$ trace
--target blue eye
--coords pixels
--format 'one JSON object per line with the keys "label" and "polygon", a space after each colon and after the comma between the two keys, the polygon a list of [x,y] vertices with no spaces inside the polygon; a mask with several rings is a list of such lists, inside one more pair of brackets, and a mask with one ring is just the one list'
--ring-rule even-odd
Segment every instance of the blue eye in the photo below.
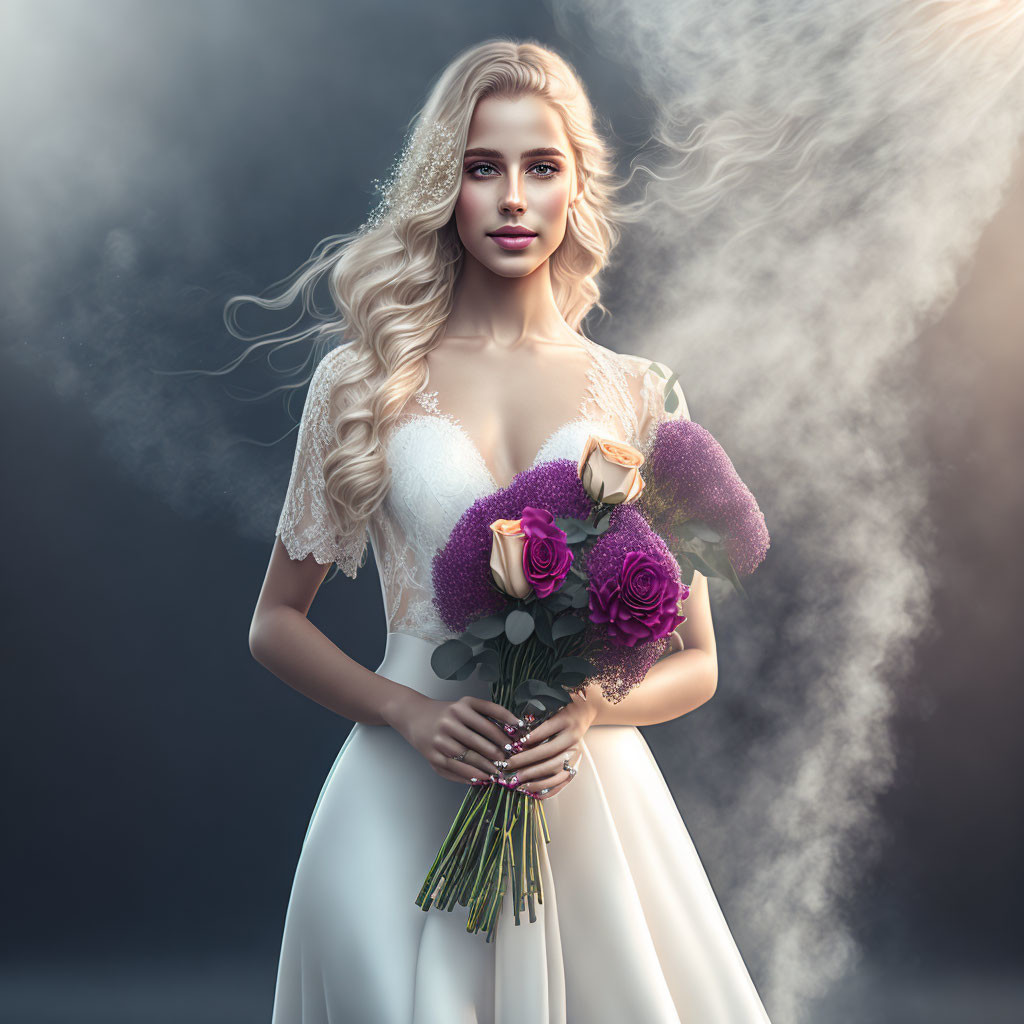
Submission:
{"label": "blue eye", "polygon": [[[559,171],[559,167],[550,163],[544,162],[533,166],[530,170],[536,170],[540,168],[548,168],[550,173],[535,175],[541,178],[550,178],[556,176]],[[491,170],[497,170],[492,164],[486,163],[478,163],[468,168],[466,172],[471,175],[475,172],[487,168]],[[495,175],[487,174],[478,177],[490,177]]]}

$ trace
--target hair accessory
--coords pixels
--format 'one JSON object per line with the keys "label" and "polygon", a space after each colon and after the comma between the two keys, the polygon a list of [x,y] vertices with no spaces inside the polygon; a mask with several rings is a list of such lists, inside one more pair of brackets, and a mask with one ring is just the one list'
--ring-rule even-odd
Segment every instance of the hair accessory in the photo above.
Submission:
{"label": "hair accessory", "polygon": [[386,222],[402,221],[435,207],[450,199],[458,182],[461,159],[459,140],[453,127],[448,123],[435,120],[420,120],[407,135],[399,154],[393,162],[385,179],[372,179],[372,185],[381,198],[360,228],[361,232],[376,229]]}

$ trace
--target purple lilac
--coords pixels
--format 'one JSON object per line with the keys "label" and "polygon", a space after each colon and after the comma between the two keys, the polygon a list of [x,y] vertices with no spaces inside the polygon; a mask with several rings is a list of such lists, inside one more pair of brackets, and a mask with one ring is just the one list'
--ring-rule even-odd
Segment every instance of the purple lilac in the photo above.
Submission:
{"label": "purple lilac", "polygon": [[[656,534],[635,504],[618,505],[609,515],[609,528],[596,542],[587,555],[586,568],[591,590],[605,590],[619,580],[628,555],[633,552],[643,553],[657,565],[665,580],[674,587],[678,599],[684,599],[689,590],[682,582],[678,563],[663,540]],[[600,667],[599,672],[589,680],[600,683],[604,696],[615,704],[644,679],[654,664],[668,647],[667,632],[660,639],[634,646],[624,646],[608,633],[606,624],[589,623],[586,632],[588,651],[587,657]]]}
{"label": "purple lilac", "polygon": [[661,421],[643,470],[645,488],[637,503],[655,531],[674,541],[678,527],[687,520],[703,521],[722,535],[726,553],[738,575],[750,575],[764,559],[770,540],[764,518],[753,495],[743,483],[728,456],[710,432],[694,421],[681,419]]}
{"label": "purple lilac", "polygon": [[494,589],[489,567],[493,535],[489,525],[497,519],[521,519],[525,508],[531,506],[546,509],[555,517],[587,518],[593,506],[577,474],[577,461],[558,459],[543,463],[516,476],[509,485],[474,502],[459,519],[444,546],[439,549],[432,560],[433,600],[441,621],[453,632],[462,633],[470,622],[485,615],[498,613],[508,606],[509,597]]}

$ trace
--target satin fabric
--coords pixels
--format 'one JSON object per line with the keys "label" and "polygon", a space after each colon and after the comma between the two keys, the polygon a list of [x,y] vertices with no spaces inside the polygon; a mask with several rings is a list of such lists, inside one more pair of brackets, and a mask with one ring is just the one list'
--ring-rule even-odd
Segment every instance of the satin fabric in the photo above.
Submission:
{"label": "satin fabric", "polygon": [[[618,1024],[625,1019],[644,1024],[749,1024],[769,1021],[663,775],[639,730],[631,726],[593,726],[585,737],[577,777],[543,804],[552,841],[541,846],[544,898],[533,923],[525,912],[516,926],[511,899],[506,896],[493,941],[466,931],[467,908],[422,910],[414,901],[467,789],[437,775],[401,735],[389,727],[356,723],[342,746],[315,805],[298,860],[285,920],[272,1024]],[[468,692],[488,699],[488,687],[473,675],[467,681],[440,680],[428,664],[435,644],[411,634],[391,632],[377,673],[437,699],[453,700]]]}

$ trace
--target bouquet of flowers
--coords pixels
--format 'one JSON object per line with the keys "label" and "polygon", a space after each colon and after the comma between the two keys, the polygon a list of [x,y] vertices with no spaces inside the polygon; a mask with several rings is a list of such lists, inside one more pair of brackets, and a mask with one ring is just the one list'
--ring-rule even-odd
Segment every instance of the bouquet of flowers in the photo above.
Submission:
{"label": "bouquet of flowers", "polygon": [[[686,617],[681,610],[695,571],[728,579],[741,591],[738,575],[751,573],[764,558],[770,540],[758,505],[711,434],[694,421],[682,419],[660,422],[649,456],[617,440],[589,435],[577,463],[557,458],[517,475],[510,485],[478,500],[463,514],[432,563],[434,602],[442,621],[459,636],[440,644],[431,656],[432,670],[441,678],[465,679],[476,670],[490,686],[491,700],[512,711],[529,731],[557,712],[593,683],[615,704],[640,682],[670,645],[668,638]],[[424,910],[469,906],[468,932],[486,929],[487,942],[492,939],[505,892],[511,887],[516,925],[528,904],[530,922],[536,921],[534,898],[543,905],[539,843],[551,841],[541,802],[498,775],[489,776],[469,789],[415,901]],[[506,731],[521,749],[516,726],[504,725]]]}

